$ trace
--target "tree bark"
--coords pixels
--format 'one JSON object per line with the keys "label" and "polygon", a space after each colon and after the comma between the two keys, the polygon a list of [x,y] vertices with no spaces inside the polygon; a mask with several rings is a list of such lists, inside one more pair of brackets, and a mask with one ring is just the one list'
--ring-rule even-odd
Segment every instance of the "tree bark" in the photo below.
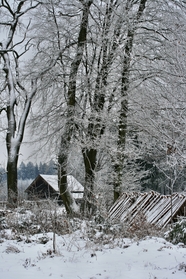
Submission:
{"label": "tree bark", "polygon": [[18,193],[17,182],[17,164],[18,156],[16,156],[13,160],[8,158],[10,157],[8,155],[7,166],[7,176],[8,200],[8,206],[17,206]]}
{"label": "tree bark", "polygon": [[[78,207],[75,202],[68,188],[67,175],[67,171],[68,153],[65,152],[68,150],[69,150],[69,141],[62,137],[62,141],[61,143],[63,147],[60,152],[58,158],[58,165],[59,163],[58,170],[58,181],[60,194],[61,196],[66,209],[67,214],[71,216],[72,216],[78,213]],[[63,149],[64,147],[65,149],[65,150]]]}
{"label": "tree bark", "polygon": [[[141,0],[139,4],[138,10],[136,15],[135,26],[131,26],[128,30],[126,44],[124,49],[123,66],[121,74],[121,105],[119,118],[118,129],[118,133],[117,148],[115,161],[114,168],[114,182],[113,180],[114,188],[114,202],[120,197],[123,180],[123,173],[125,154],[124,156],[127,131],[127,123],[128,101],[128,93],[130,82],[129,77],[130,79],[130,69],[131,57],[133,46],[133,42],[135,33],[135,29],[137,26],[138,22],[144,11],[147,0]],[[128,6],[126,6],[126,11],[127,13]]]}
{"label": "tree bark", "polygon": [[96,207],[96,202],[94,189],[95,173],[96,162],[97,150],[92,148],[88,150],[89,149],[85,148],[82,151],[83,155],[85,170],[85,176],[84,195],[84,199],[81,210],[86,217],[86,215],[90,216],[95,213]]}
{"label": "tree bark", "polygon": [[[85,185],[86,189],[84,195],[84,204],[82,207],[84,213],[89,215],[94,213],[96,209],[95,189],[95,176],[97,161],[97,156],[98,150],[100,143],[101,138],[105,131],[105,124],[103,119],[101,115],[103,115],[105,104],[105,100],[107,88],[107,81],[109,73],[110,68],[113,62],[115,53],[118,47],[118,40],[121,33],[122,20],[120,18],[113,27],[113,36],[109,39],[109,32],[111,32],[112,26],[112,17],[114,14],[115,5],[115,1],[111,0],[106,6],[105,14],[102,25],[102,31],[101,36],[102,40],[100,49],[98,57],[97,72],[97,76],[95,82],[95,86],[93,98],[93,101],[91,105],[91,116],[89,117],[89,121],[86,134],[86,140],[88,144],[85,141],[85,146],[88,145],[88,147],[83,147],[82,150],[85,168]],[[90,142],[94,148],[90,148],[89,146]]]}
{"label": "tree bark", "polygon": [[76,86],[78,70],[83,57],[84,47],[86,42],[87,36],[88,20],[90,7],[92,3],[92,0],[85,2],[81,1],[83,5],[82,18],[79,31],[77,45],[76,54],[73,60],[71,65],[71,69],[69,77],[69,85],[67,95],[67,115],[66,122],[63,135],[61,137],[61,141],[60,148],[58,156],[58,173],[59,177],[58,177],[60,193],[66,208],[68,214],[77,214],[77,206],[75,206],[75,202],[72,197],[68,189],[67,180],[67,175],[68,155],[70,151],[71,141],[74,134],[75,129],[76,97]]}
{"label": "tree bark", "polygon": [[[8,157],[7,162],[7,179],[8,199],[8,203],[16,206],[18,201],[17,177],[17,167],[19,155],[20,146],[21,146],[23,139],[26,122],[31,107],[31,103],[34,96],[37,90],[37,82],[35,81],[32,85],[32,89],[29,95],[26,99],[24,103],[24,107],[20,118],[18,122],[18,126],[17,128],[17,123],[14,111],[15,111],[16,101],[16,99],[14,99],[14,103],[10,101],[10,105],[8,106],[6,110],[8,123],[8,127],[7,131],[6,140],[7,153]],[[10,90],[10,99],[13,100],[13,96],[15,95],[14,89],[12,93]]]}
{"label": "tree bark", "polygon": [[[17,166],[20,148],[23,138],[26,122],[31,105],[32,100],[37,90],[37,79],[31,82],[31,90],[26,90],[24,86],[24,80],[21,80],[21,72],[19,66],[19,61],[23,54],[26,53],[29,47],[29,43],[26,39],[27,27],[23,34],[23,38],[19,41],[15,43],[14,38],[18,28],[20,19],[23,16],[29,11],[37,7],[41,4],[37,2],[27,5],[27,1],[21,1],[19,4],[14,1],[8,4],[8,1],[1,1],[1,8],[5,10],[2,14],[2,18],[0,21],[0,27],[2,26],[6,29],[4,33],[8,36],[1,42],[0,53],[0,58],[2,57],[3,62],[4,80],[4,84],[1,92],[6,93],[6,105],[3,104],[3,108],[0,112],[5,111],[7,120],[6,144],[7,150],[7,180],[8,204],[17,205],[18,192],[17,185]],[[17,48],[17,45],[21,46],[19,51]],[[16,111],[20,111],[17,115]],[[23,109],[21,109],[23,105]]]}

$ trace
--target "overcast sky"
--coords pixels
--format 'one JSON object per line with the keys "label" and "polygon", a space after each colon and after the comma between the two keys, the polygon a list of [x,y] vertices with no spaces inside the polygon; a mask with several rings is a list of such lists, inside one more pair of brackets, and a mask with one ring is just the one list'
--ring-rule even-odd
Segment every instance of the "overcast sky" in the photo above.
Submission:
{"label": "overcast sky", "polygon": [[[36,156],[31,156],[33,152],[33,147],[28,144],[24,144],[24,142],[21,146],[19,158],[19,160],[18,164],[20,164],[22,161],[26,163],[29,161],[32,161],[33,163],[37,163],[37,159]],[[0,166],[6,168],[7,158],[7,154],[5,142],[4,143],[2,139],[0,142],[0,155],[1,153],[0,160]]]}
{"label": "overcast sky", "polygon": [[[24,139],[23,137],[23,142],[20,149],[18,165],[23,161],[24,163],[28,163],[30,161],[34,163],[34,164],[42,162],[44,162],[48,163],[49,160],[50,162],[51,157],[49,153],[46,149],[48,149],[48,147],[46,147],[42,149],[40,145],[42,145],[42,142],[41,144],[34,142],[33,137],[27,129],[25,131]],[[3,140],[3,138],[1,133],[0,140],[0,166],[6,168],[7,160],[7,154],[5,138]]]}

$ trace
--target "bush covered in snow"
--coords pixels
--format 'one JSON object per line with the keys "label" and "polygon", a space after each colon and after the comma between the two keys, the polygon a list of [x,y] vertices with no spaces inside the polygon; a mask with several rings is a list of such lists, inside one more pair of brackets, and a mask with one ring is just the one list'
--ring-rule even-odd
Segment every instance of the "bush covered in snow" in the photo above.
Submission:
{"label": "bush covered in snow", "polygon": [[94,218],[87,219],[77,218],[71,218],[66,215],[64,208],[59,206],[51,201],[42,202],[36,201],[34,202],[25,202],[19,207],[13,210],[0,210],[0,237],[4,230],[11,230],[12,239],[20,239],[24,235],[28,240],[30,236],[35,234],[53,232],[59,235],[71,234],[77,230],[82,233],[82,237],[88,238],[92,243],[103,245],[104,244],[114,245],[115,240],[123,238],[129,238],[142,239],[147,236],[162,236],[162,230],[148,223],[145,217],[141,215],[135,218],[132,224],[126,222],[117,224],[112,223],[107,216],[103,216],[98,212]]}
{"label": "bush covered in snow", "polygon": [[180,220],[178,222],[174,223],[172,227],[165,235],[165,237],[166,239],[174,244],[176,244],[181,243],[186,244],[186,218],[180,218]]}

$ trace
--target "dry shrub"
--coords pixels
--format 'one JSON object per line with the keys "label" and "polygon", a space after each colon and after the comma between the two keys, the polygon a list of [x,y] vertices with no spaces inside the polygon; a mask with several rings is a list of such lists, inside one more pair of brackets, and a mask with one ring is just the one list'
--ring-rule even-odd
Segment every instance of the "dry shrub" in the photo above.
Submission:
{"label": "dry shrub", "polygon": [[40,233],[54,232],[58,234],[66,234],[72,232],[72,225],[62,208],[55,204],[49,201],[44,202],[46,203],[35,203],[29,204],[29,210],[28,207],[28,203],[25,208],[24,206],[14,209],[14,211],[10,210],[4,210],[2,214],[2,218],[0,218],[0,227],[2,230],[7,229],[11,229],[13,238],[19,238],[19,236],[23,235],[27,236],[35,234]]}
{"label": "dry shrub", "polygon": [[137,214],[135,218],[133,220],[128,226],[128,227],[127,231],[131,238],[132,237],[136,237],[139,239],[143,238],[147,236],[161,236],[162,234],[162,229],[157,226],[153,224],[150,224],[147,220],[147,219],[143,213],[142,212],[138,214]]}
{"label": "dry shrub", "polygon": [[5,252],[9,254],[10,253],[20,253],[21,252],[16,246],[12,245],[8,245],[5,251]]}

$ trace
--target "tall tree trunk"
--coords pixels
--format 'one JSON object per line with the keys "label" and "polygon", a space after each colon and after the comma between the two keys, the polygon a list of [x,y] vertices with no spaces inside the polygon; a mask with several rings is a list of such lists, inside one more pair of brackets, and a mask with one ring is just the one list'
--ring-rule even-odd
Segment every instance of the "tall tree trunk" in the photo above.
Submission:
{"label": "tall tree trunk", "polygon": [[[122,184],[123,178],[123,173],[125,154],[124,156],[127,131],[127,123],[128,101],[128,93],[130,82],[129,78],[130,76],[130,67],[131,57],[133,46],[133,41],[135,33],[135,29],[137,26],[138,22],[144,11],[147,0],[141,0],[139,4],[139,7],[136,16],[135,26],[129,27],[127,35],[127,40],[124,51],[123,64],[123,66],[121,76],[121,105],[119,118],[118,131],[117,149],[114,167],[114,174],[115,172],[113,184],[114,184],[114,201],[116,201],[120,195],[121,193]],[[126,11],[127,13],[128,6],[126,6]]]}
{"label": "tall tree trunk", "polygon": [[84,195],[84,200],[82,206],[82,211],[84,215],[88,215],[89,216],[93,214],[96,208],[96,202],[94,190],[95,172],[96,162],[97,150],[92,148],[89,149],[85,148],[82,151],[83,155],[85,170],[85,176]]}
{"label": "tall tree trunk", "polygon": [[88,20],[90,7],[93,1],[91,0],[85,2],[81,1],[83,5],[82,18],[78,38],[76,53],[71,65],[71,69],[69,77],[69,85],[67,95],[67,115],[66,122],[63,135],[62,134],[60,148],[58,156],[58,173],[59,177],[58,177],[60,193],[66,208],[68,214],[77,214],[77,206],[75,206],[75,202],[72,197],[68,189],[67,180],[67,173],[68,155],[70,151],[71,142],[74,132],[75,128],[76,98],[76,87],[77,77],[79,66],[82,60],[85,45],[87,37]]}
{"label": "tall tree trunk", "polygon": [[[118,47],[118,37],[119,39],[122,24],[122,20],[120,18],[115,24],[112,38],[109,38],[109,33],[112,27],[112,17],[114,13],[115,6],[116,2],[112,0],[108,3],[107,3],[103,22],[102,27],[102,32],[101,36],[102,40],[102,43],[98,57],[97,71],[97,75],[95,83],[95,89],[94,94],[93,101],[91,105],[91,114],[88,125],[87,130],[86,139],[89,145],[90,141],[95,148],[83,147],[82,150],[85,168],[85,184],[84,203],[82,207],[84,213],[89,215],[95,212],[96,207],[95,192],[95,174],[97,162],[97,156],[98,150],[100,143],[101,138],[105,131],[105,124],[103,119],[101,115],[103,114],[105,103],[105,99],[107,88],[107,81],[110,67],[113,63],[115,52]],[[90,87],[88,91],[91,91]],[[86,147],[86,141],[85,144]]]}
{"label": "tall tree trunk", "polygon": [[[4,92],[6,100],[3,100],[3,108],[0,109],[0,114],[3,110],[6,112],[7,122],[6,143],[8,160],[7,161],[7,184],[8,200],[9,204],[17,205],[17,197],[18,193],[17,184],[17,166],[20,148],[23,138],[26,122],[31,105],[32,100],[37,90],[37,79],[33,80],[31,86],[31,90],[27,91],[24,86],[26,80],[21,80],[22,76],[19,65],[19,61],[22,57],[27,51],[29,48],[29,41],[26,40],[27,36],[27,28],[22,32],[23,37],[15,43],[14,38],[17,33],[19,26],[20,18],[25,16],[27,12],[38,7],[41,3],[30,3],[30,5],[25,1],[20,1],[20,4],[13,0],[10,4],[8,1],[1,1],[1,8],[5,10],[2,15],[2,21],[0,22],[0,26],[4,26],[5,30],[5,38],[2,40],[0,50],[0,59],[2,56],[3,65],[2,69],[4,72],[4,80],[1,93]],[[19,44],[20,48],[16,48]]]}
{"label": "tall tree trunk", "polygon": [[71,215],[77,214],[79,210],[68,188],[67,175],[67,170],[68,154],[69,153],[65,151],[68,151],[70,147],[70,143],[67,138],[63,137],[61,137],[61,148],[58,157],[58,175],[59,191],[66,209],[67,214],[73,216]]}
{"label": "tall tree trunk", "polygon": [[8,206],[17,206],[18,193],[17,180],[17,171],[18,155],[15,154],[15,156],[11,156],[11,154],[8,154],[7,167],[7,182],[8,200]]}
{"label": "tall tree trunk", "polygon": [[17,167],[19,155],[20,146],[21,146],[23,139],[26,122],[31,107],[31,103],[34,96],[37,90],[37,81],[33,82],[32,83],[32,89],[29,95],[26,99],[24,103],[24,107],[20,118],[18,122],[18,128],[16,124],[17,123],[14,111],[15,109],[16,104],[16,100],[12,97],[16,95],[10,91],[10,97],[11,101],[9,106],[8,106],[6,111],[7,113],[8,126],[6,138],[7,156],[8,157],[7,162],[7,179],[8,199],[8,203],[16,206],[17,204],[18,193],[17,180]]}

